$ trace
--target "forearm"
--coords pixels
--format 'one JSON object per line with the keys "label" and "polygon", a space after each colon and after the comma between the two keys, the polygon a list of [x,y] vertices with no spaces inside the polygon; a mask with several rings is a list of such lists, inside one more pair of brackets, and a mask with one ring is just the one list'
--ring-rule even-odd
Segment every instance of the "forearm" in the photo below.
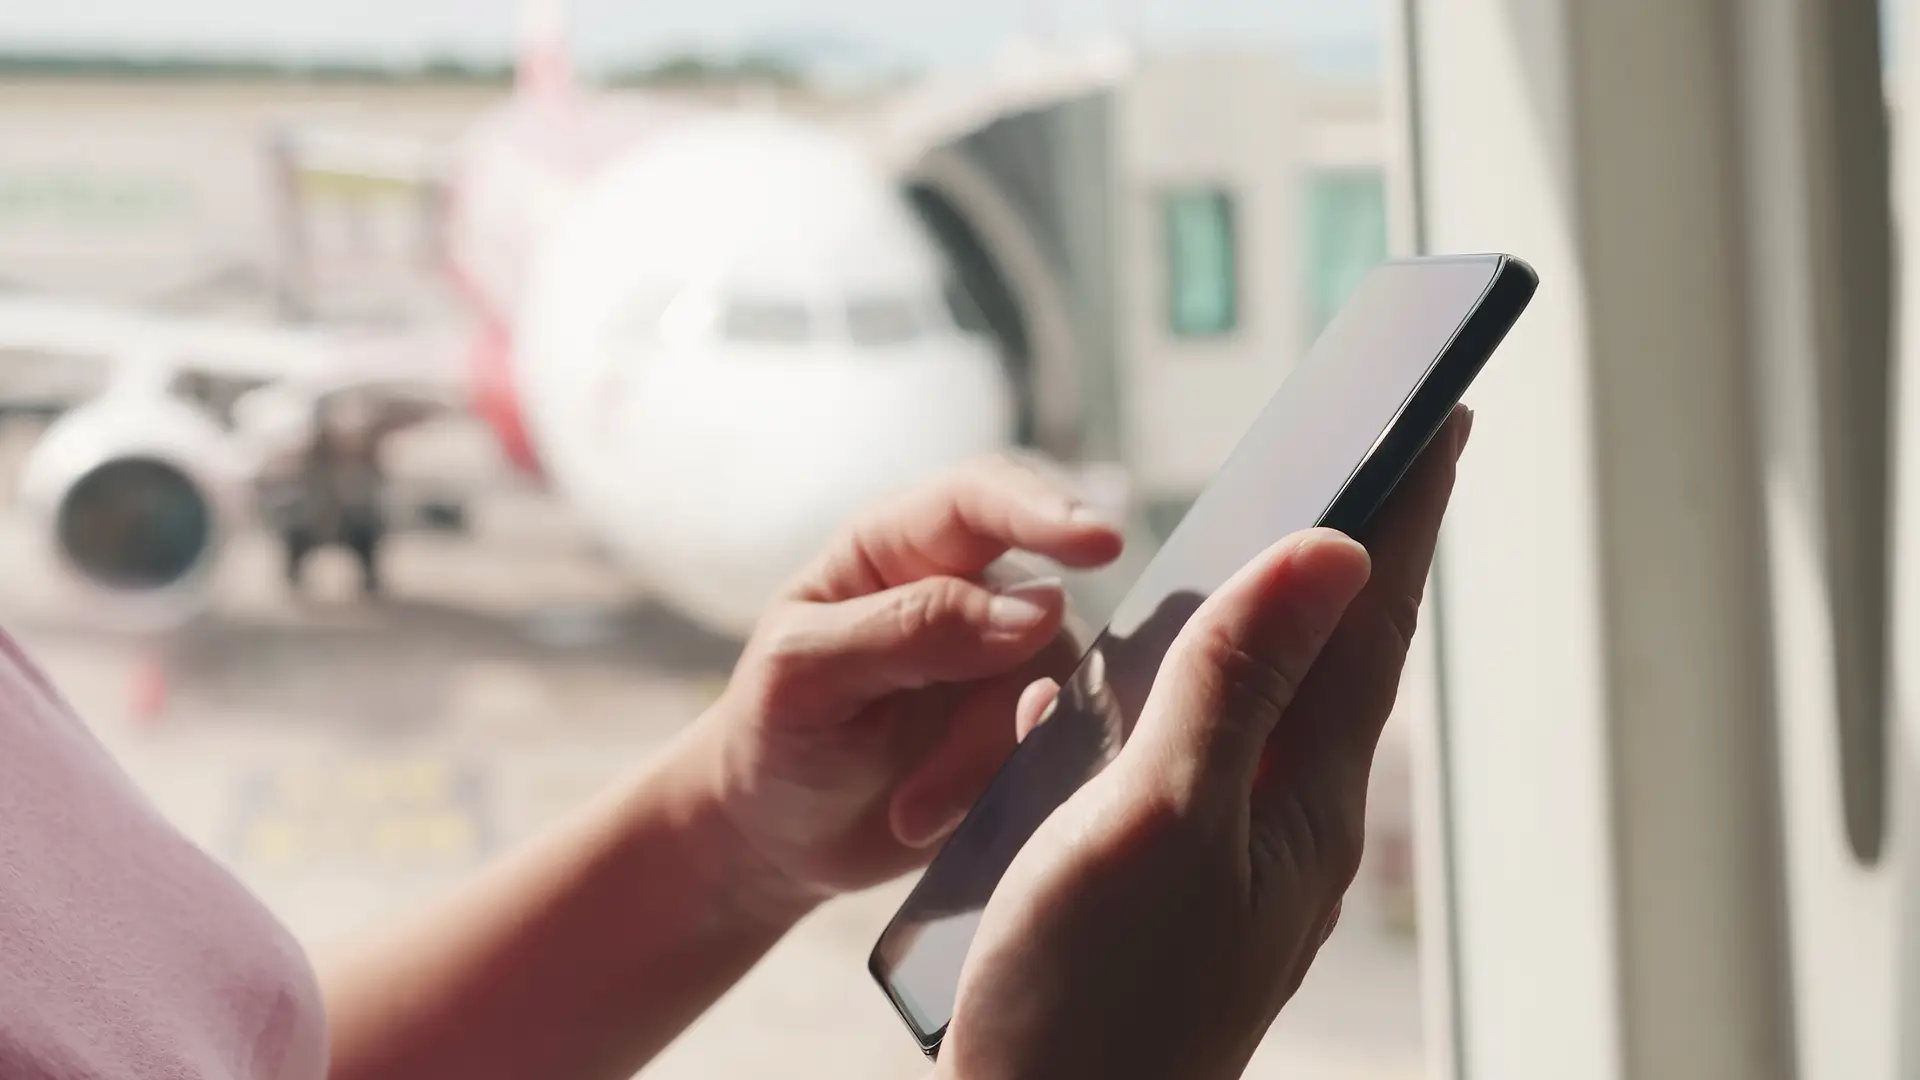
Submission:
{"label": "forearm", "polygon": [[767,886],[704,784],[703,745],[696,736],[681,740],[638,782],[598,803],[550,838],[511,860],[447,902],[323,973],[333,1041],[332,1080],[393,1080],[431,1076],[576,1079],[630,1077],[742,976],[805,911]]}

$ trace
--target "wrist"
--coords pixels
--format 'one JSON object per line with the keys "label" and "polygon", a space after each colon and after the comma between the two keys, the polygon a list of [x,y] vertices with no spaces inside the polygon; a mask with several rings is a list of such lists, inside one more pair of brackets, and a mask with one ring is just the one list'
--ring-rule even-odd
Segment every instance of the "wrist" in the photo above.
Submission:
{"label": "wrist", "polygon": [[759,851],[728,807],[722,744],[707,723],[695,723],[667,751],[639,788],[663,793],[687,864],[705,881],[716,917],[784,933],[828,897],[799,883]]}

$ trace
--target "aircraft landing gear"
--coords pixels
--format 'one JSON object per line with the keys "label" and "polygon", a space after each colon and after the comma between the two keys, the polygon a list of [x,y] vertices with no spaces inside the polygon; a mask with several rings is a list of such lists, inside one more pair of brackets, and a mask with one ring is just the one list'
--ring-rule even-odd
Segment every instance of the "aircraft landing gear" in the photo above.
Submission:
{"label": "aircraft landing gear", "polygon": [[[377,523],[355,522],[343,526],[334,540],[353,554],[360,570],[362,596],[370,599],[377,598],[384,592],[379,562],[385,533]],[[288,588],[297,595],[303,593],[305,565],[312,554],[325,544],[312,531],[298,527],[282,530],[283,574]]]}

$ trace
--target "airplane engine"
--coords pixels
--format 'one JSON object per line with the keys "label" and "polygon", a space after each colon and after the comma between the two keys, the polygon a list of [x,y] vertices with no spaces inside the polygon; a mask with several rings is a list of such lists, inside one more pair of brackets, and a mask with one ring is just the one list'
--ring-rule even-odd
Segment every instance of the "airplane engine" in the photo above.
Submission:
{"label": "airplane engine", "polygon": [[76,605],[119,625],[158,630],[183,621],[204,609],[221,548],[241,507],[245,480],[229,436],[210,415],[182,400],[158,396],[120,397],[109,395],[67,413],[43,434],[23,466],[19,486],[20,509],[30,516],[62,586]]}

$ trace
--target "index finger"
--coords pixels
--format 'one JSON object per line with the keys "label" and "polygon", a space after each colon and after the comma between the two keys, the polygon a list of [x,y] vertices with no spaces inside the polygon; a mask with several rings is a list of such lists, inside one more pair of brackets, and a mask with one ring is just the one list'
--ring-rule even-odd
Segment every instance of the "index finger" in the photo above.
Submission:
{"label": "index finger", "polygon": [[973,577],[1011,549],[1028,551],[1076,568],[1103,565],[1119,555],[1123,539],[1116,528],[1088,511],[1070,492],[1006,457],[997,455],[971,461],[924,485],[908,491],[861,517],[798,582],[797,595],[813,602],[835,602],[907,584],[932,575]]}
{"label": "index finger", "polygon": [[1458,462],[1472,429],[1472,411],[1463,405],[1456,407],[1359,538],[1386,575],[1378,584],[1379,591],[1411,600],[1418,604],[1436,551],[1438,535],[1453,489]]}
{"label": "index finger", "polygon": [[1349,753],[1356,768],[1368,765],[1395,699],[1434,557],[1440,528],[1453,488],[1457,462],[1471,427],[1471,413],[1457,408],[1365,530],[1364,543],[1373,561],[1373,574],[1345,614],[1296,699],[1294,735],[1320,739]]}

